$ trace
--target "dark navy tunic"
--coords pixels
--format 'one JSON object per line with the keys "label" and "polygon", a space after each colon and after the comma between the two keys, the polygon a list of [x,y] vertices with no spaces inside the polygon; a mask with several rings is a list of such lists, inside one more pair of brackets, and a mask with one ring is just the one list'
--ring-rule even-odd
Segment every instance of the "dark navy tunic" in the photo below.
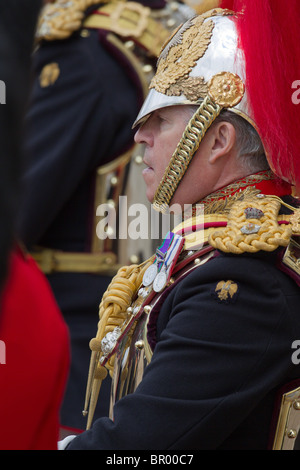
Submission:
{"label": "dark navy tunic", "polygon": [[[274,401],[279,386],[300,377],[300,366],[292,362],[292,343],[300,337],[300,321],[299,314],[300,291],[297,283],[277,267],[278,256],[277,252],[239,255],[218,254],[203,265],[198,267],[174,287],[162,304],[156,320],[155,348],[152,359],[146,370],[142,381],[135,392],[119,400],[114,407],[114,421],[104,418],[97,419],[91,429],[69,443],[68,449],[97,449],[116,450],[123,449],[176,450],[219,449],[268,449]],[[235,287],[231,296],[219,296],[220,281],[231,281]]]}

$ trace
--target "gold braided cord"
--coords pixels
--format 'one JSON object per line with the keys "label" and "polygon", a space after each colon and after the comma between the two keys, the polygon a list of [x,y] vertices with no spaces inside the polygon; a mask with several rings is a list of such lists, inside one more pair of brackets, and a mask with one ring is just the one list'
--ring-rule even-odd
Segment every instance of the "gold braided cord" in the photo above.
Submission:
{"label": "gold braided cord", "polygon": [[[117,327],[122,327],[130,317],[128,310],[134,299],[141,284],[145,270],[153,263],[154,256],[140,265],[133,265],[120,268],[116,275],[112,280],[102,298],[99,309],[99,319],[96,337],[90,341],[91,357],[86,391],[85,404],[83,414],[88,414],[87,430],[91,426],[102,382],[106,378],[108,370],[112,374],[114,365],[115,355],[111,356],[104,366],[101,365],[100,360],[103,355],[101,348],[101,342],[107,333],[111,332]],[[134,331],[134,324],[131,330]],[[130,340],[130,333],[128,337]]]}
{"label": "gold braided cord", "polygon": [[[246,252],[251,253],[255,253],[261,250],[270,252],[275,250],[280,246],[287,246],[291,237],[292,230],[290,225],[278,225],[278,215],[281,204],[281,200],[277,200],[271,196],[259,200],[253,199],[237,202],[232,208],[228,216],[228,223],[226,228],[216,231],[210,235],[209,242],[213,247],[226,253],[242,254]],[[246,219],[245,212],[249,207],[261,210],[263,216],[259,219]],[[251,229],[248,234],[242,231],[248,227],[256,227],[257,231],[251,234]]]}
{"label": "gold braided cord", "polygon": [[269,195],[268,197],[273,199],[279,201],[281,205],[282,205],[294,212],[295,212],[296,208],[293,206],[289,204],[284,201],[279,197],[274,195]]}
{"label": "gold braided cord", "polygon": [[220,113],[222,108],[207,96],[203,101],[189,122],[171,158],[168,166],[154,196],[153,205],[155,209],[164,213],[167,209],[170,202],[174,194],[190,163],[193,156],[198,149],[201,142],[207,130]]}

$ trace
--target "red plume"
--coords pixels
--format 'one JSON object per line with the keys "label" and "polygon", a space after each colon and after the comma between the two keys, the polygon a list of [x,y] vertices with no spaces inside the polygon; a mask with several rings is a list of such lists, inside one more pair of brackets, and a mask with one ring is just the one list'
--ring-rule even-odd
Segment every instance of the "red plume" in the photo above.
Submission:
{"label": "red plume", "polygon": [[235,0],[223,0],[223,1],[221,0],[220,3],[220,7],[226,9],[233,10],[231,11],[236,11],[235,5],[233,4],[235,4]]}
{"label": "red plume", "polygon": [[240,40],[240,46],[244,51],[246,63],[246,84],[250,105],[262,139],[267,150],[269,163],[275,173],[282,178],[300,186],[300,0],[221,0],[220,6],[238,12],[244,12],[238,18],[237,22]]}

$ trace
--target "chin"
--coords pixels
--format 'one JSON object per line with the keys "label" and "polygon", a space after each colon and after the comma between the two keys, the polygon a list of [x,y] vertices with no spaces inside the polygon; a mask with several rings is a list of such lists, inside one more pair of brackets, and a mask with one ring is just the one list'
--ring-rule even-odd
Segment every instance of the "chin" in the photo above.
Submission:
{"label": "chin", "polygon": [[154,199],[154,195],[152,191],[148,190],[150,191],[147,190],[146,192],[146,196],[149,202],[152,204]]}

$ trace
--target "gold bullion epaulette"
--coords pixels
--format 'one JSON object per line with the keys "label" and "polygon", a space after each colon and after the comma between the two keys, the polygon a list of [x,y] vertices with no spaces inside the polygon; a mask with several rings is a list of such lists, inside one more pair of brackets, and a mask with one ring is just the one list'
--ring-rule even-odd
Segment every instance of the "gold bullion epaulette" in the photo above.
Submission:
{"label": "gold bullion epaulette", "polygon": [[41,12],[37,25],[36,38],[37,41],[48,40],[48,41],[66,39],[81,28],[85,15],[86,10],[93,5],[101,3],[101,0],[56,0],[56,2],[45,5]]}
{"label": "gold bullion epaulette", "polygon": [[[227,226],[212,232],[209,237],[209,243],[215,248],[223,252],[236,254],[247,253],[255,253],[259,251],[266,251],[270,252],[275,250],[279,247],[287,247],[290,241],[295,226],[292,215],[279,215],[281,204],[286,205],[281,199],[276,196],[268,196],[261,194],[257,195],[234,203],[229,212]],[[289,206],[292,209],[297,213],[296,209]]]}

